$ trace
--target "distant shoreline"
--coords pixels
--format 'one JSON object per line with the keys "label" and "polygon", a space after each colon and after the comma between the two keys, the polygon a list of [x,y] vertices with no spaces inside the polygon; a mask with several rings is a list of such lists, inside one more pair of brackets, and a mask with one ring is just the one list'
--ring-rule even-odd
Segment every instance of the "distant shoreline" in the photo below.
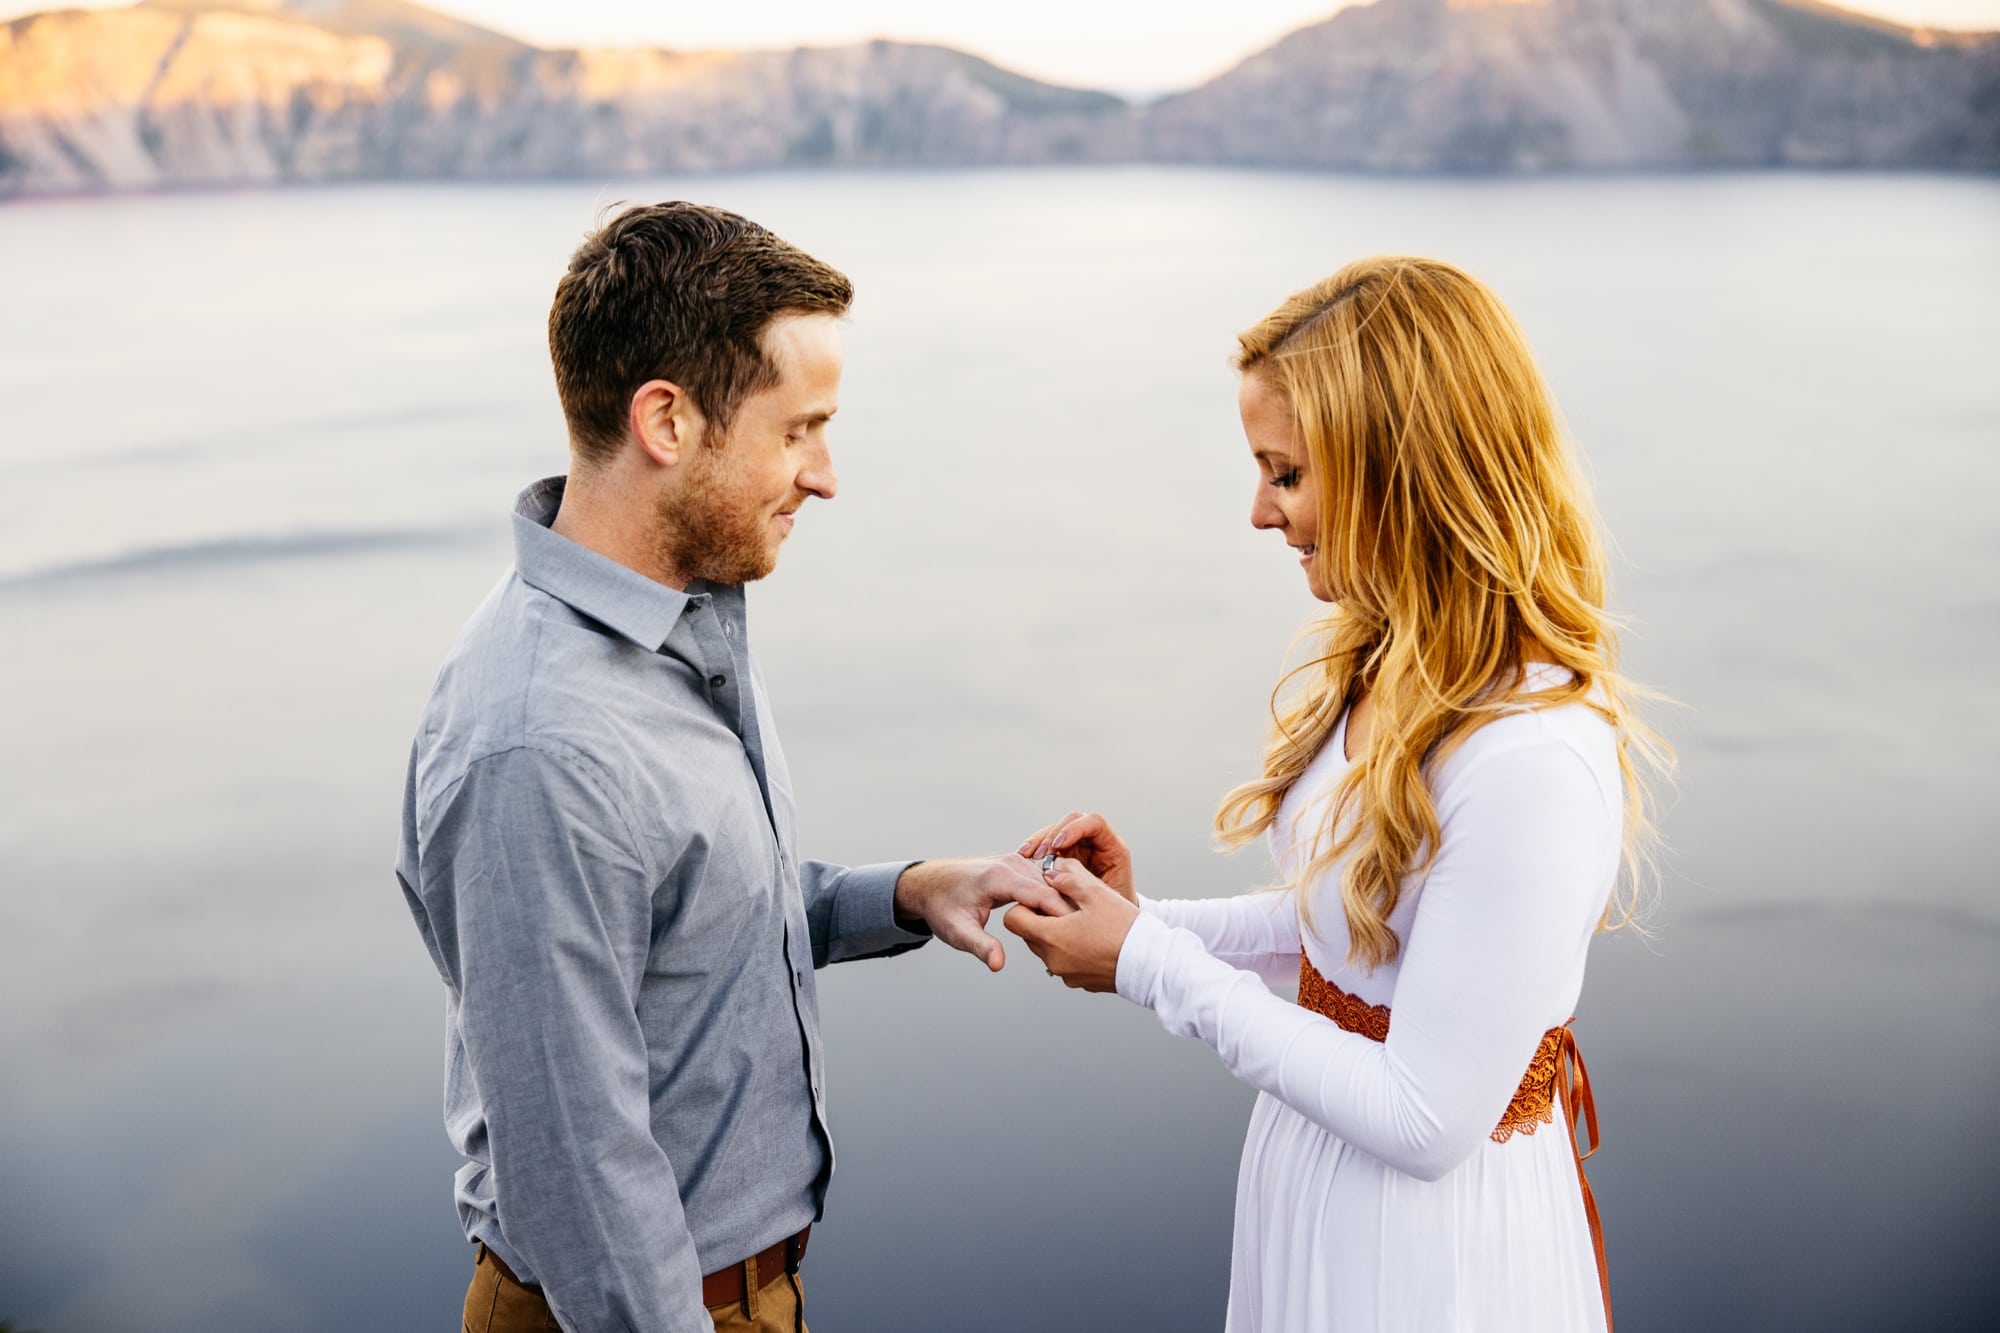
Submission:
{"label": "distant shoreline", "polygon": [[234,196],[272,196],[363,189],[431,188],[496,189],[530,188],[567,189],[594,184],[615,192],[626,186],[660,182],[728,182],[821,175],[846,179],[943,177],[974,174],[1097,173],[1152,171],[1200,174],[1227,173],[1383,183],[1414,183],[1520,185],[1659,180],[1714,181],[1753,177],[1931,179],[2000,182],[2000,168],[1910,166],[1672,166],[1549,170],[1535,173],[1439,169],[1388,171],[1239,163],[1129,161],[1081,163],[979,163],[959,165],[864,164],[849,166],[786,166],[709,170],[657,171],[610,177],[584,175],[520,177],[366,177],[265,182],[169,182],[122,190],[84,189],[0,197],[0,210],[41,204],[108,203]]}
{"label": "distant shoreline", "polygon": [[778,51],[546,50],[401,2],[151,0],[122,10],[48,11],[0,24],[0,199],[285,184],[409,180],[595,180],[788,169],[1180,164],[1394,175],[1521,175],[1777,169],[2000,172],[2000,34],[1908,29],[1805,0],[1600,0],[1452,8],[1431,0],[1376,0],[1296,31],[1203,85],[1142,101],[1038,81],[953,48],[886,41]]}

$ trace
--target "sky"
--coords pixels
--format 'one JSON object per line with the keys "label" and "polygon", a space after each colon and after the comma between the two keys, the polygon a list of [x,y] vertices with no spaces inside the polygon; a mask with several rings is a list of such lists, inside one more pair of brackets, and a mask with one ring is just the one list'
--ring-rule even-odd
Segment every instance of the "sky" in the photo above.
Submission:
{"label": "sky", "polygon": [[[733,48],[839,44],[879,37],[936,42],[973,52],[1019,72],[1055,82],[1140,94],[1174,90],[1203,81],[1288,32],[1345,6],[1341,0],[1022,0],[972,4],[917,0],[707,0],[700,3],[622,0],[437,0],[429,6],[546,46],[630,45]],[[1851,0],[1846,7],[1912,24],[2000,30],[2000,0]],[[122,0],[0,0],[0,18],[56,7],[112,7]]]}

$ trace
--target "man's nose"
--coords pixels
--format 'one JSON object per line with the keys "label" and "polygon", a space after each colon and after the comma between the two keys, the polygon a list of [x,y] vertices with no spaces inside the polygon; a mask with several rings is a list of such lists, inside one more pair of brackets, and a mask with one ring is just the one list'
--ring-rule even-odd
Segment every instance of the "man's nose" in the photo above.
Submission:
{"label": "man's nose", "polygon": [[798,475],[797,483],[800,488],[822,499],[833,499],[836,493],[838,483],[829,448],[822,442],[814,455]]}

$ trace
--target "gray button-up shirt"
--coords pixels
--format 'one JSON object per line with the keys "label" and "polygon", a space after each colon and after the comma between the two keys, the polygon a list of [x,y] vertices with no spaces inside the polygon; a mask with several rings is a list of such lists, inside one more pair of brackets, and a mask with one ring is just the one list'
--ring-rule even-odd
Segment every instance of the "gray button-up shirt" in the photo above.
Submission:
{"label": "gray button-up shirt", "polygon": [[819,1217],[832,1167],[813,969],[830,962],[903,951],[924,941],[894,924],[893,885],[908,861],[851,869],[797,859],[792,788],[748,637],[742,588],[662,585],[551,532],[564,481],[553,477],[525,490],[515,508],[517,564],[466,624],[437,678],[410,756],[397,878],[447,990],[446,1130],[466,1162],[456,1176],[462,1224],[526,1281],[539,1282],[564,1328],[710,1331],[699,1278],[754,1254]]}

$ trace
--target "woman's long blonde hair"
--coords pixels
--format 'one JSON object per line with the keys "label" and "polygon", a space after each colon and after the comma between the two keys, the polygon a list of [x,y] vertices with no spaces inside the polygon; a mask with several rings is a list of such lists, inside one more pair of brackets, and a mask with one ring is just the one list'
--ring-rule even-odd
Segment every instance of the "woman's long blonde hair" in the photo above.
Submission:
{"label": "woman's long blonde hair", "polygon": [[[1654,823],[1639,765],[1669,773],[1672,752],[1634,713],[1642,691],[1617,674],[1617,638],[1605,608],[1606,562],[1586,486],[1564,442],[1555,409],[1518,326],[1489,289],[1453,266],[1420,258],[1380,257],[1360,261],[1295,294],[1239,338],[1238,371],[1268,376],[1295,413],[1319,507],[1316,567],[1335,604],[1314,659],[1286,674],[1272,698],[1275,730],[1260,777],[1228,793],[1215,820],[1225,846],[1239,846],[1270,829],[1285,795],[1332,736],[1343,710],[1367,690],[1375,713],[1368,745],[1338,786],[1310,862],[1293,881],[1303,890],[1348,856],[1340,887],[1350,938],[1349,961],[1371,969],[1398,956],[1398,939],[1388,925],[1407,876],[1423,874],[1437,854],[1440,828],[1427,776],[1479,726],[1503,712],[1585,703],[1614,727],[1625,792],[1626,871],[1600,925],[1611,929],[1634,920],[1649,876]],[[1538,660],[1569,669],[1568,683],[1529,691],[1524,670]],[[1287,683],[1302,675],[1304,687],[1284,701]]]}

